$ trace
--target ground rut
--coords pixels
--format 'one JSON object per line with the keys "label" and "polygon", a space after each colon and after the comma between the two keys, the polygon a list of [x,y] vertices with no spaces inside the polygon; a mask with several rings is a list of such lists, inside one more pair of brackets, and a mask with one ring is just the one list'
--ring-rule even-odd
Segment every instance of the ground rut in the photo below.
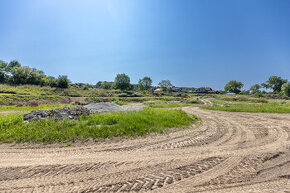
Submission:
{"label": "ground rut", "polygon": [[236,113],[204,110],[194,107],[184,107],[184,111],[198,115],[203,121],[199,126],[167,134],[157,135],[141,138],[118,141],[108,141],[95,144],[89,144],[70,147],[50,147],[24,148],[20,146],[11,147],[7,144],[0,145],[0,192],[148,192],[250,192],[285,192],[290,191],[290,114],[270,114]]}

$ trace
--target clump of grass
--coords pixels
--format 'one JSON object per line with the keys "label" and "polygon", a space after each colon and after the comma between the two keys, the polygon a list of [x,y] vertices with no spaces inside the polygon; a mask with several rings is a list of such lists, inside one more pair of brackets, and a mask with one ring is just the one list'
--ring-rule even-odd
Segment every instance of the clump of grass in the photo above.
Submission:
{"label": "clump of grass", "polygon": [[73,142],[77,140],[85,141],[89,139],[101,139],[115,137],[128,137],[141,136],[153,132],[162,133],[166,131],[170,128],[174,128],[187,126],[193,123],[197,118],[196,116],[190,115],[180,110],[154,109],[147,108],[141,111],[123,112],[115,112],[100,114],[93,114],[89,116],[83,116],[78,119],[80,120],[71,120],[67,119],[63,120],[56,120],[52,119],[46,120],[41,120],[28,123],[24,122],[21,115],[6,115],[0,117],[0,142],[40,142],[44,143],[65,142]]}
{"label": "clump of grass", "polygon": [[143,103],[149,107],[154,108],[172,108],[179,107],[190,106],[190,104],[182,103],[178,102],[174,102],[160,101],[147,101],[149,102],[145,102]]}
{"label": "clump of grass", "polygon": [[194,104],[204,104],[201,100],[193,99],[188,99],[184,101],[187,103]]}

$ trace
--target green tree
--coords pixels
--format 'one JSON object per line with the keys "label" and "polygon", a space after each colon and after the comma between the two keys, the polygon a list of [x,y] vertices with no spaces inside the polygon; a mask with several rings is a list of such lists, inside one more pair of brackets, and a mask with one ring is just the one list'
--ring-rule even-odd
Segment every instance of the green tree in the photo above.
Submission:
{"label": "green tree", "polygon": [[60,88],[68,88],[70,82],[68,78],[66,77],[68,76],[61,75],[63,76],[59,76],[57,80],[57,87]]}
{"label": "green tree", "polygon": [[290,82],[286,82],[288,83],[284,83],[281,88],[281,92],[284,97],[290,97]]}
{"label": "green tree", "polygon": [[170,81],[171,80],[163,80],[157,84],[164,90],[170,90],[173,86]]}
{"label": "green tree", "polygon": [[243,83],[241,82],[237,82],[236,80],[232,80],[226,84],[224,88],[226,92],[230,92],[235,93],[237,94],[241,92],[241,88],[243,87]]}
{"label": "green tree", "polygon": [[115,76],[114,86],[115,88],[123,90],[127,90],[129,89],[131,85],[130,84],[130,80],[129,76],[123,73],[124,74],[117,74],[116,78]]}
{"label": "green tree", "polygon": [[287,80],[282,79],[281,77],[275,76],[271,76],[266,82],[262,84],[263,87],[267,89],[273,89],[274,93],[280,93],[282,85],[285,83],[287,83]]}
{"label": "green tree", "polygon": [[8,65],[6,62],[0,60],[0,83],[6,83],[7,81],[7,72],[6,72]]}
{"label": "green tree", "polygon": [[112,83],[111,82],[103,81],[105,82],[101,82],[100,88],[105,89],[111,89],[112,87]]}
{"label": "green tree", "polygon": [[16,60],[12,60],[14,61],[10,61],[8,67],[11,69],[15,67],[21,67],[21,64]]}
{"label": "green tree", "polygon": [[14,67],[10,69],[11,76],[9,77],[8,81],[10,84],[15,85],[26,84],[27,82],[27,77],[28,79],[27,75],[28,71],[26,68],[27,67],[18,66],[14,66]]}
{"label": "green tree", "polygon": [[251,94],[254,94],[262,92],[260,91],[261,87],[261,85],[257,84],[256,84],[254,85],[250,88]]}
{"label": "green tree", "polygon": [[149,90],[151,87],[152,83],[152,79],[149,77],[145,76],[144,78],[140,79],[139,78],[138,85],[139,90],[143,91],[145,90]]}

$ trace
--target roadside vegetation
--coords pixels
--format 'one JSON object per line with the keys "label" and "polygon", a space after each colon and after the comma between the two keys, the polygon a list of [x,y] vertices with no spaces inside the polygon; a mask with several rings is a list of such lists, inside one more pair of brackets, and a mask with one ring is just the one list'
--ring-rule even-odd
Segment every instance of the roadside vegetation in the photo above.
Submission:
{"label": "roadside vegetation", "polygon": [[27,123],[23,121],[21,114],[13,114],[5,115],[0,117],[0,142],[40,142],[44,143],[65,142],[85,141],[90,139],[99,140],[115,137],[127,137],[142,136],[153,132],[160,133],[166,132],[171,128],[187,127],[194,123],[197,119],[197,117],[193,115],[189,115],[181,110],[177,110],[157,109],[147,108],[141,111],[121,112],[115,112],[100,114],[93,114],[89,116],[83,116],[76,120],[71,120],[67,119],[63,120],[57,120],[53,119],[43,120]]}

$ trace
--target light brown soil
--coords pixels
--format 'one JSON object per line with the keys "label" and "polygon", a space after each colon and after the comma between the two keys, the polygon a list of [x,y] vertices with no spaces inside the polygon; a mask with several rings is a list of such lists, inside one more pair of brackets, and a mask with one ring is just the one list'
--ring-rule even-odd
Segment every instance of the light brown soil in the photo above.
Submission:
{"label": "light brown soil", "polygon": [[197,127],[162,135],[157,135],[141,138],[116,141],[107,141],[95,144],[66,147],[55,147],[25,148],[18,146],[11,147],[6,144],[0,146],[0,192],[122,192],[146,191],[157,192],[243,192],[290,192],[290,114],[266,114],[238,113],[202,110],[195,107],[183,107],[186,112],[195,114],[202,118],[202,124]]}

